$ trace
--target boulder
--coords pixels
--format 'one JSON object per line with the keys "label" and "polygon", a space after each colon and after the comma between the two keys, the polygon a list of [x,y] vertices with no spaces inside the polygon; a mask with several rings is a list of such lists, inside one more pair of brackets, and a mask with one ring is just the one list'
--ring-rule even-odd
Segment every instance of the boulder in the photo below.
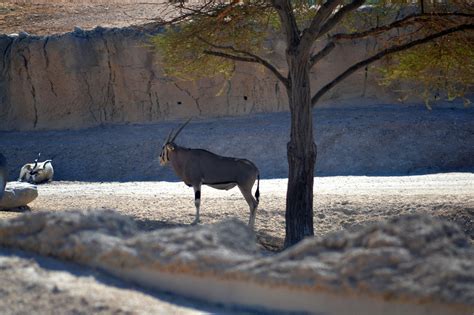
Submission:
{"label": "boulder", "polygon": [[6,185],[3,197],[0,201],[0,210],[12,209],[21,207],[26,206],[31,202],[37,198],[38,194],[37,187],[34,185],[28,183],[18,182],[8,182]]}

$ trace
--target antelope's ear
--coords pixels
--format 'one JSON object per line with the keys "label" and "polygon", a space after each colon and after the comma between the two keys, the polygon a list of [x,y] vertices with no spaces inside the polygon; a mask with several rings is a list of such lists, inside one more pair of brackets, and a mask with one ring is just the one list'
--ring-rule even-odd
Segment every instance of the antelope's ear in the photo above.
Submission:
{"label": "antelope's ear", "polygon": [[167,148],[172,151],[175,150],[175,145],[171,143],[169,143],[168,145],[167,143]]}

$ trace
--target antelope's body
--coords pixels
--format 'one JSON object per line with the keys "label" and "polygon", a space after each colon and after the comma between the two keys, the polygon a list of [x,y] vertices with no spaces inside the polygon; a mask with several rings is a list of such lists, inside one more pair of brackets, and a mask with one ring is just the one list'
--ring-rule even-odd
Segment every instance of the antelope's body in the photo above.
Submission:
{"label": "antelope's body", "polygon": [[[237,185],[249,206],[250,210],[249,226],[254,227],[256,211],[259,201],[259,172],[256,166],[250,160],[228,157],[224,157],[202,149],[192,149],[183,147],[176,145],[173,141],[184,127],[186,123],[181,128],[171,139],[171,132],[163,147],[160,156],[160,165],[166,165],[169,161],[177,176],[182,179],[185,184],[193,187],[195,194],[196,215],[193,224],[199,223],[199,216],[201,193],[201,185],[207,185],[216,189],[229,190]],[[256,180],[258,180],[255,198],[252,195],[252,189]]]}
{"label": "antelope's body", "polygon": [[34,163],[30,163],[26,164],[21,168],[19,177],[17,181],[26,181],[33,184],[38,184],[47,182],[52,181],[54,174],[54,169],[52,165],[52,160],[47,160],[39,163],[37,158]]}
{"label": "antelope's body", "polygon": [[7,176],[8,176],[6,159],[0,152],[0,200],[2,199],[4,192],[5,187],[7,182]]}

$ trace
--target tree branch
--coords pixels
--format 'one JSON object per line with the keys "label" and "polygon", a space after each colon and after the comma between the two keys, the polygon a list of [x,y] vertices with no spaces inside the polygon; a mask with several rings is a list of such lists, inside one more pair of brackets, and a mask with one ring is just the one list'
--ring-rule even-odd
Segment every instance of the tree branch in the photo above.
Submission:
{"label": "tree branch", "polygon": [[322,88],[312,97],[311,102],[313,108],[320,98],[340,82],[356,71],[382,58],[387,55],[406,50],[415,46],[426,43],[433,40],[450,34],[456,32],[467,30],[474,30],[474,24],[464,24],[456,27],[450,28],[445,30],[405,44],[393,46],[381,51],[373,56],[366,59],[355,64],[342,73],[333,80],[327,84]]}
{"label": "tree branch", "polygon": [[[225,50],[229,50],[235,53],[240,54],[247,56],[248,57],[242,57],[242,56],[223,53],[224,55],[220,55],[220,57],[228,56],[233,56],[229,59],[238,60],[234,57],[240,58],[244,58],[237,61],[260,63],[268,69],[282,82],[287,86],[289,84],[287,79],[279,72],[275,66],[268,61],[259,56],[249,52],[242,50],[237,49],[232,46],[226,46],[213,44],[201,37],[197,38],[202,41],[206,44],[216,49]],[[210,50],[206,50],[205,53],[210,54],[217,56],[215,53],[219,53],[220,52]]]}
{"label": "tree branch", "polygon": [[[206,16],[214,16],[211,13],[214,8],[215,7],[211,6],[214,2],[214,0],[209,0],[196,8],[186,6],[182,3],[178,4],[170,3],[148,3],[151,4],[155,4],[161,6],[161,9],[159,13],[160,17],[155,18],[154,21],[163,26],[176,24],[187,20],[197,15]],[[167,18],[166,15],[172,15]],[[182,13],[175,14],[180,11]],[[161,15],[165,15],[164,19]]]}
{"label": "tree branch", "polygon": [[279,15],[281,23],[285,31],[286,36],[288,45],[295,46],[299,44],[300,39],[299,34],[300,32],[297,25],[295,15],[294,17],[293,10],[290,0],[272,0],[273,6]]}
{"label": "tree branch", "polygon": [[413,14],[409,15],[402,19],[393,22],[389,24],[377,27],[372,28],[365,31],[354,33],[349,34],[345,33],[340,33],[330,36],[330,39],[334,40],[349,39],[356,39],[379,34],[390,30],[394,28],[405,26],[413,23],[424,22],[428,19],[439,17],[439,18],[446,17],[465,17],[470,18],[474,17],[474,14],[462,13],[452,12],[454,13],[437,13]]}
{"label": "tree branch", "polygon": [[317,38],[319,34],[322,24],[334,11],[342,2],[342,0],[329,0],[324,3],[313,18],[309,27],[304,30],[302,36],[302,46],[304,46],[304,49],[309,49]]}
{"label": "tree branch", "polygon": [[206,1],[198,4],[194,2],[186,5],[186,1],[173,2],[149,3],[139,3],[142,4],[156,5],[161,8],[160,15],[165,15],[165,18],[161,17],[151,19],[162,25],[170,25],[182,22],[197,16],[210,17],[219,19],[219,18],[223,17],[234,7],[238,0],[232,0],[232,2],[225,4],[215,0],[204,0]]}
{"label": "tree branch", "polygon": [[316,54],[310,57],[310,67],[311,68],[318,62],[330,53],[335,47],[335,43],[333,42],[329,42],[325,47]]}
{"label": "tree branch", "polygon": [[318,35],[318,38],[325,34],[335,27],[347,14],[355,10],[364,4],[365,0],[354,0],[354,1],[349,4],[348,4],[343,7],[335,14],[328,20],[325,23],[321,28]]}
{"label": "tree branch", "polygon": [[289,83],[288,79],[283,76],[275,67],[263,59],[257,56],[247,53],[251,57],[246,57],[240,56],[218,51],[210,50],[204,50],[204,53],[215,56],[243,62],[257,63],[261,64],[271,71],[284,85],[287,89],[289,87]]}

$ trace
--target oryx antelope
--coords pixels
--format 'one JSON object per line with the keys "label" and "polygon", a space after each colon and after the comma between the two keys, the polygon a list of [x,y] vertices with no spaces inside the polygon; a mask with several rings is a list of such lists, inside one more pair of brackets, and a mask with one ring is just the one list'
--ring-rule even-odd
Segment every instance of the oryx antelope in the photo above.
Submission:
{"label": "oryx antelope", "polygon": [[[237,185],[248,204],[250,209],[249,226],[253,228],[255,221],[256,212],[259,201],[259,171],[255,165],[250,160],[228,157],[224,157],[202,149],[192,149],[179,146],[173,142],[190,120],[190,119],[180,127],[174,135],[172,129],[164,143],[160,155],[160,164],[163,166],[170,162],[177,176],[181,178],[187,186],[193,187],[195,195],[195,201],[196,213],[195,218],[192,224],[199,223],[199,216],[201,193],[201,185],[207,185],[214,188],[224,190],[229,190]],[[256,180],[258,180],[255,198],[252,195],[252,188]]]}
{"label": "oryx antelope", "polygon": [[3,155],[3,154],[0,153],[0,200],[2,199],[4,192],[5,187],[7,182],[7,176],[8,176],[6,159]]}
{"label": "oryx antelope", "polygon": [[30,183],[37,184],[44,183],[52,180],[54,175],[54,170],[52,164],[52,160],[46,160],[42,162],[38,162],[40,155],[39,153],[37,160],[35,159],[34,163],[30,163],[26,164],[21,168],[19,177],[17,181],[26,181]]}

